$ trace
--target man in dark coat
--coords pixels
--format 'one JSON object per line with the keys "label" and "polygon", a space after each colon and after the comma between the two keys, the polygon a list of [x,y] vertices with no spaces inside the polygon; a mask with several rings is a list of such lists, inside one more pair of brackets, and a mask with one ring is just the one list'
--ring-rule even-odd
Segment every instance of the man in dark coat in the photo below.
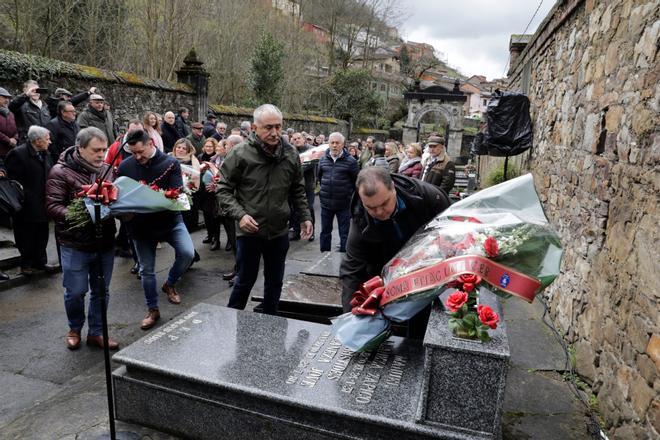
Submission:
{"label": "man in dark coat", "polygon": [[283,140],[281,134],[283,117],[281,111],[271,104],[265,104],[254,110],[254,131],[245,142],[240,143],[228,153],[221,167],[222,179],[218,185],[218,198],[224,211],[238,223],[236,244],[238,273],[227,307],[245,309],[252,288],[258,277],[261,256],[264,256],[264,292],[263,311],[268,314],[276,314],[281,293],[286,257],[289,248],[288,223],[290,215],[288,199],[291,194],[296,211],[300,211],[301,238],[307,239],[314,232],[306,202],[300,158],[294,148]]}
{"label": "man in dark coat", "polygon": [[175,116],[173,112],[169,111],[163,115],[163,121],[161,125],[161,135],[163,142],[164,149],[164,153],[170,153],[173,149],[173,147],[177,140],[181,138],[175,127]]}
{"label": "man in dark coat", "polygon": [[[351,310],[350,302],[352,295],[358,288],[360,284],[381,273],[383,267],[403,246],[418,229],[451,205],[446,194],[434,186],[408,177],[390,173],[386,167],[370,167],[361,171],[356,182],[356,192],[351,203],[352,220],[347,245],[347,253],[340,266],[340,279],[342,283],[342,304],[345,312]],[[409,336],[418,337],[423,335],[430,310],[429,307],[409,329]]]}
{"label": "man in dark coat", "polygon": [[188,121],[189,119],[189,110],[186,108],[181,108],[178,114],[175,119],[175,128],[179,137],[177,138],[184,138],[191,133],[191,127]]}
{"label": "man in dark coat", "polygon": [[35,125],[44,127],[52,118],[47,106],[41,99],[38,82],[31,80],[27,80],[23,85],[23,93],[17,96],[10,102],[8,107],[14,114],[19,133],[19,143],[25,143],[29,127]]}
{"label": "man in dark coat", "polygon": [[424,169],[421,180],[434,185],[441,189],[448,195],[454,186],[455,178],[455,167],[454,163],[447,154],[445,150],[445,143],[443,138],[439,136],[430,136],[427,145],[429,150],[430,156]]}
{"label": "man in dark coat", "polygon": [[[134,241],[140,264],[140,273],[148,311],[140,326],[144,331],[152,327],[160,317],[155,269],[156,249],[159,242],[168,242],[175,249],[175,260],[161,289],[172,304],[181,304],[181,299],[175,287],[175,285],[191,264],[194,256],[194,246],[184,223],[181,213],[166,210],[147,214],[136,214],[126,219],[129,232]],[[146,132],[139,130],[128,133],[126,142],[132,154],[121,162],[118,169],[118,176],[126,176],[138,181],[146,181],[148,186],[156,185],[161,190],[180,189],[183,185],[180,163],[175,158],[159,151],[154,145]]]}
{"label": "man in dark coat", "polygon": [[47,177],[52,165],[52,160],[48,152],[50,141],[49,131],[45,127],[31,126],[27,132],[28,143],[19,146],[10,151],[5,160],[8,177],[19,182],[23,186],[24,196],[24,204],[22,210],[15,215],[13,223],[15,242],[21,256],[21,274],[32,275],[35,271],[51,269],[47,264],[47,256],[46,251],[49,235],[48,219],[45,207],[45,186]]}
{"label": "man in dark coat", "polygon": [[114,142],[117,136],[112,116],[109,110],[105,110],[105,98],[97,93],[90,96],[90,102],[85,110],[78,115],[77,123],[81,129],[92,126],[97,128],[104,132],[110,142]]}
{"label": "man in dark coat", "polygon": [[[60,249],[63,275],[64,303],[68,320],[69,330],[66,339],[67,348],[74,350],[80,347],[82,328],[85,322],[85,295],[90,291],[87,344],[103,349],[101,294],[101,286],[98,282],[98,261],[99,257],[104,281],[106,308],[109,300],[109,288],[113,271],[115,222],[114,218],[110,217],[102,221],[102,237],[100,241],[96,239],[95,226],[92,222],[80,227],[72,228],[66,217],[70,205],[84,185],[92,184],[107,172],[110,165],[103,163],[108,146],[107,138],[102,131],[94,127],[88,127],[78,134],[76,145],[66,149],[50,172],[46,187],[46,207],[48,214],[55,222],[55,233]],[[114,339],[108,338],[108,349],[116,349],[120,346]],[[112,173],[108,173],[106,180],[112,180]],[[73,107],[68,101],[60,103]]]}
{"label": "man in dark coat", "polygon": [[49,148],[53,164],[57,163],[60,155],[64,150],[71,146],[75,145],[76,137],[80,129],[76,121],[76,111],[74,106],[70,101],[61,100],[57,107],[57,117],[50,120],[46,127],[50,132],[52,142]]}
{"label": "man in dark coat", "polygon": [[345,252],[350,223],[350,202],[355,186],[355,182],[359,171],[359,167],[356,159],[350,156],[344,148],[344,138],[341,133],[335,132],[328,136],[329,147],[324,157],[320,159],[318,166],[318,179],[320,183],[321,219],[320,252],[330,251],[334,216],[337,218],[340,240],[339,252]]}
{"label": "man in dark coat", "polygon": [[211,137],[212,137],[217,140],[220,141],[226,137],[226,131],[227,125],[223,122],[221,121],[216,124],[214,132]]}
{"label": "man in dark coat", "polygon": [[16,146],[18,141],[18,133],[14,115],[8,108],[7,106],[11,97],[12,97],[6,89],[0,87],[0,159],[2,159],[6,156],[8,152]]}
{"label": "man in dark coat", "polygon": [[206,117],[206,121],[204,122],[203,135],[206,138],[212,137],[215,134],[216,124],[217,119],[214,113],[209,112]]}
{"label": "man in dark coat", "polygon": [[71,102],[75,106],[82,103],[88,99],[91,95],[96,93],[96,87],[90,87],[89,91],[83,92],[74,96],[71,92],[63,88],[57,88],[55,91],[54,96],[49,96],[46,100],[49,112],[52,115],[50,116],[58,114],[58,103],[65,101]]}

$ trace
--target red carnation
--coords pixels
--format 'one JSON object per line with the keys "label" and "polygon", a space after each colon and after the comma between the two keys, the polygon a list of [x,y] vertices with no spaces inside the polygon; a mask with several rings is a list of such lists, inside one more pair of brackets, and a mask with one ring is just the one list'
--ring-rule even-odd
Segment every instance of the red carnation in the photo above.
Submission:
{"label": "red carnation", "polygon": [[492,329],[496,329],[499,318],[498,314],[493,311],[492,308],[486,305],[479,304],[477,308],[478,315],[481,322]]}
{"label": "red carnation", "polygon": [[447,307],[450,311],[455,312],[459,310],[468,300],[468,293],[461,291],[456,291],[450,295],[447,299],[446,304]]}
{"label": "red carnation", "polygon": [[487,256],[493,258],[498,256],[499,254],[499,247],[497,241],[494,237],[490,236],[485,240],[483,246]]}

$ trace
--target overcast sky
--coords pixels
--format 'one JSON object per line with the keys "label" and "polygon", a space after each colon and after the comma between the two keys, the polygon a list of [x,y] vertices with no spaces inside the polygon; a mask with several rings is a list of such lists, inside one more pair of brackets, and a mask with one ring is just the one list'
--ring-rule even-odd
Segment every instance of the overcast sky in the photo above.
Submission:
{"label": "overcast sky", "polygon": [[[508,45],[511,34],[519,34],[523,32],[539,4],[539,0],[402,0],[406,17],[400,29],[401,36],[406,40],[431,44],[446,56],[447,61],[468,77],[477,74],[485,75],[489,80],[503,76],[508,59]],[[554,5],[556,0],[544,0],[536,16],[531,23],[526,33],[533,33]]]}

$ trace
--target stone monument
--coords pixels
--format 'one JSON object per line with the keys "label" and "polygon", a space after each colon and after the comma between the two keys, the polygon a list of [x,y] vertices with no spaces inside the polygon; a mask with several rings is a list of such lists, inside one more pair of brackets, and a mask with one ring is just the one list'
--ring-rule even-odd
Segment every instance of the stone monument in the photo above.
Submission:
{"label": "stone monument", "polygon": [[119,420],[147,426],[187,438],[214,439],[334,439],[338,438],[383,439],[499,439],[502,401],[509,354],[504,324],[492,333],[493,341],[483,344],[454,339],[447,330],[445,312],[433,311],[424,342],[392,337],[373,351],[354,354],[333,337],[326,325],[203,304],[199,304],[116,354],[112,359],[123,366],[113,373],[116,413]]}

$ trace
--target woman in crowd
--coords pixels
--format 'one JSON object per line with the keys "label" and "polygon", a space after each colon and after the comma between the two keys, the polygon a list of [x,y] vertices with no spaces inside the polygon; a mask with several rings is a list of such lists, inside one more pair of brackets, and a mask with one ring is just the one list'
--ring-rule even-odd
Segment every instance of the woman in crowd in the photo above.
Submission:
{"label": "woman in crowd", "polygon": [[[197,192],[198,196],[196,202],[202,211],[207,232],[207,236],[202,242],[206,244],[211,243],[210,250],[214,251],[220,249],[220,233],[219,206],[213,190],[209,191],[203,181],[203,174],[202,176],[201,189]],[[204,162],[210,163],[214,168],[219,169],[219,167],[213,159],[216,155],[216,150],[219,146],[218,141],[212,137],[205,140],[202,148],[202,152],[198,157],[202,167]],[[213,169],[205,172],[213,173]]]}
{"label": "woman in crowd", "polygon": [[163,141],[160,132],[160,124],[157,116],[154,112],[150,112],[150,111],[144,114],[143,120],[143,124],[148,134],[152,140],[157,149],[158,149],[162,152],[164,148],[163,145]]}
{"label": "woman in crowd", "polygon": [[350,156],[351,156],[357,160],[359,159],[359,153],[358,146],[357,142],[352,142],[354,143],[351,143],[348,149],[348,152]]}
{"label": "woman in crowd", "polygon": [[421,176],[423,168],[421,162],[422,151],[419,143],[411,143],[406,149],[406,158],[401,164],[398,170],[398,173],[410,177],[419,179]]}
{"label": "woman in crowd", "polygon": [[[184,177],[184,191],[190,195],[191,203],[191,210],[182,212],[184,222],[189,232],[194,231],[198,226],[198,221],[199,217],[198,206],[195,206],[195,194],[200,186],[200,165],[199,161],[195,155],[195,150],[192,144],[189,140],[183,138],[178,140],[174,143],[171,155],[178,160],[182,167],[182,173]],[[200,257],[196,250],[193,262],[199,261]]]}

